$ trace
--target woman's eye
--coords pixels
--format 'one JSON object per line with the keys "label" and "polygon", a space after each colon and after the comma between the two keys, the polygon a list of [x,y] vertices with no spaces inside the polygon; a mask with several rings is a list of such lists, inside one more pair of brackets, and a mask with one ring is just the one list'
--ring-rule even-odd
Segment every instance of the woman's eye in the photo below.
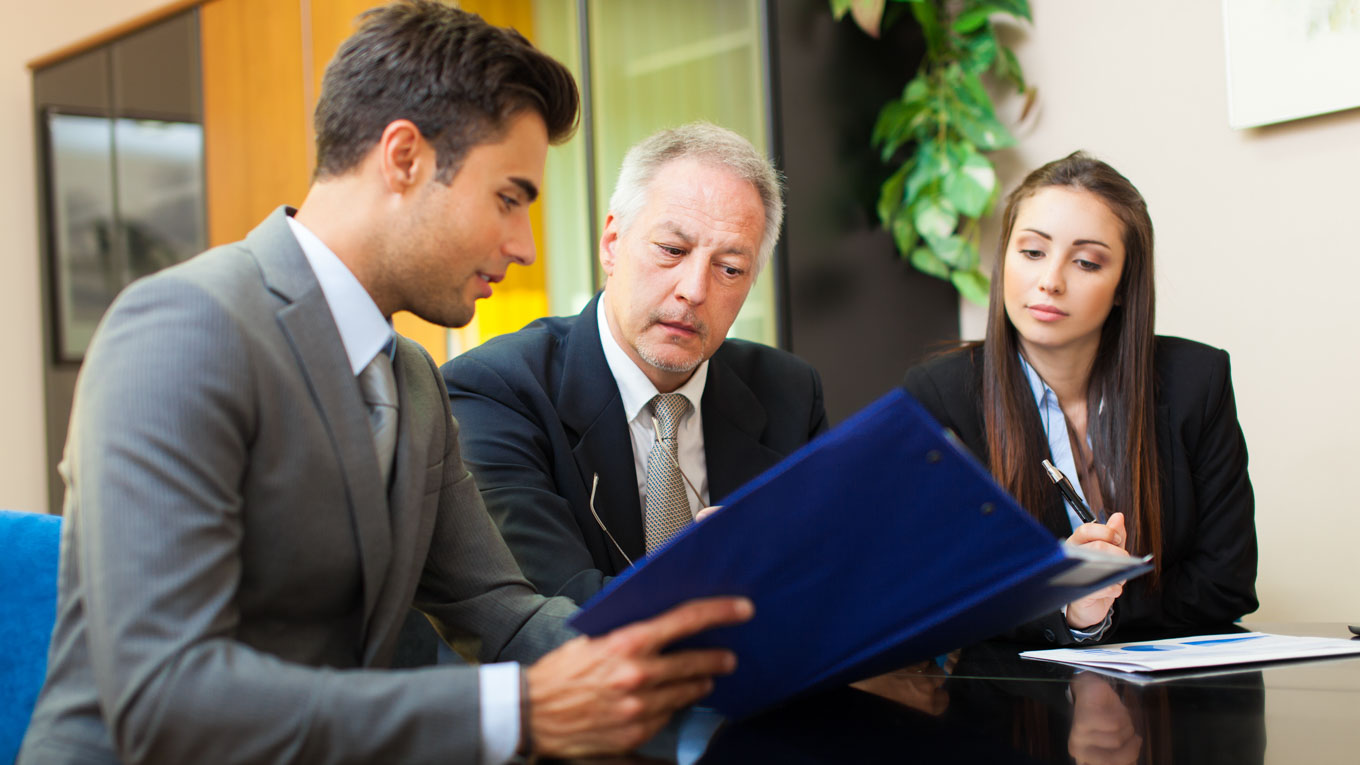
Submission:
{"label": "woman's eye", "polygon": [[1085,271],[1090,271],[1092,272],[1101,270],[1101,265],[1092,261],[1079,259],[1075,261],[1079,268]]}
{"label": "woman's eye", "polygon": [[1044,256],[1043,251],[1030,249],[1023,249],[1019,251],[1022,256],[1032,260],[1040,258]]}
{"label": "woman's eye", "polygon": [[501,194],[500,197],[503,203],[509,210],[519,205],[519,201],[510,195]]}

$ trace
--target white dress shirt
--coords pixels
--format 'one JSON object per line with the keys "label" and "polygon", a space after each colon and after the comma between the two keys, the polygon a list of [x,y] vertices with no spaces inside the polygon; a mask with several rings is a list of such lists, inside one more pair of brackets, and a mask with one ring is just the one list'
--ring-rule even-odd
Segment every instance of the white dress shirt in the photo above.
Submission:
{"label": "white dress shirt", "polygon": [[[657,437],[648,403],[660,393],[644,373],[616,341],[608,325],[605,309],[607,293],[598,300],[597,319],[603,352],[611,373],[618,386],[632,442],[636,477],[641,508],[646,508],[646,458]],[[681,420],[676,436],[680,469],[685,479],[686,496],[690,504],[691,517],[708,505],[709,495],[702,423],[701,402],[706,382],[709,361],[705,360],[696,369],[687,382],[675,391],[688,399],[692,408]]]}
{"label": "white dress shirt", "polygon": [[[367,291],[338,257],[312,232],[289,215],[287,221],[319,283],[338,330],[353,373],[357,376],[393,337],[393,330]],[[507,761],[513,756],[520,737],[520,669],[517,663],[508,662],[480,666],[479,678],[483,765],[498,765]]]}

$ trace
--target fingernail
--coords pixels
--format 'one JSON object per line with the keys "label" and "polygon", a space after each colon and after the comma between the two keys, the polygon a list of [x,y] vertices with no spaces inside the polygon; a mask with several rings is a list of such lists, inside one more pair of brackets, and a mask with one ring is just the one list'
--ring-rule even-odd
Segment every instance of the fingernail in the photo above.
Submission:
{"label": "fingernail", "polygon": [[737,660],[735,654],[728,653],[724,664],[726,673],[730,674],[735,671],[737,664]]}
{"label": "fingernail", "polygon": [[752,617],[755,611],[753,602],[746,598],[741,598],[738,603],[737,606],[738,615],[748,619]]}

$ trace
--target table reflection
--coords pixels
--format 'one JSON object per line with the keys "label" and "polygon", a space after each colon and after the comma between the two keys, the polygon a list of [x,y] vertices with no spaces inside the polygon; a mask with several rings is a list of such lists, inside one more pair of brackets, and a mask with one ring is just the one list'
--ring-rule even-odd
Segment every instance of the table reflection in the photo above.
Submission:
{"label": "table reflection", "polygon": [[1137,763],[1264,763],[1264,683],[1260,671],[1237,672],[1203,683],[1138,684],[1096,673],[1018,659],[1016,645],[985,644],[812,696],[746,720],[720,725],[699,762],[722,763],[765,761],[808,763],[896,761],[966,763],[1078,763],[1084,765],[1133,765]]}
{"label": "table reflection", "polygon": [[[690,711],[636,756],[607,761],[621,763],[856,763],[860,762],[981,763],[1078,763],[1088,765],[1259,763],[1272,762],[1354,762],[1354,745],[1360,726],[1360,659],[1275,663],[1256,668],[1210,671],[1147,682],[1018,658],[1022,647],[1004,643],[986,643],[845,686],[823,691],[740,721],[727,721],[710,711]],[[1274,737],[1267,756],[1267,721]],[[1330,625],[1326,631],[1305,634],[1333,635]],[[1293,634],[1278,627],[1266,631]],[[1267,694],[1273,699],[1267,715]]]}

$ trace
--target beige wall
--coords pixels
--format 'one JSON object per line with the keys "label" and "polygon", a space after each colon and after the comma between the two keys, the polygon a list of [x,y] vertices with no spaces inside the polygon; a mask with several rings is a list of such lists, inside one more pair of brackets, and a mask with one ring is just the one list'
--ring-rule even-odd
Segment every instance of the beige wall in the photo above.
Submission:
{"label": "beige wall", "polygon": [[[998,163],[1006,192],[1031,168],[1082,147],[1111,162],[1138,186],[1148,201],[1157,232],[1158,332],[1193,338],[1225,349],[1231,353],[1239,416],[1249,445],[1261,552],[1258,620],[1360,620],[1360,576],[1356,572],[1360,503],[1354,500],[1355,461],[1360,455],[1360,322],[1352,308],[1360,267],[1360,109],[1242,132],[1228,128],[1221,3],[1212,1],[1152,0],[1136,4],[1062,0],[1033,0],[1034,27],[1016,32],[1013,45],[1029,80],[1038,86],[1041,112],[1020,130],[1021,148],[1003,153]],[[983,333],[982,310],[962,309],[965,337]],[[994,227],[984,248],[996,245]]]}
{"label": "beige wall", "polygon": [[40,309],[31,78],[25,62],[166,4],[165,0],[62,0],[50,4],[0,0],[0,56],[0,227],[5,245],[0,250],[0,360],[0,460],[0,508],[45,511],[47,506],[42,387],[43,354]]}

